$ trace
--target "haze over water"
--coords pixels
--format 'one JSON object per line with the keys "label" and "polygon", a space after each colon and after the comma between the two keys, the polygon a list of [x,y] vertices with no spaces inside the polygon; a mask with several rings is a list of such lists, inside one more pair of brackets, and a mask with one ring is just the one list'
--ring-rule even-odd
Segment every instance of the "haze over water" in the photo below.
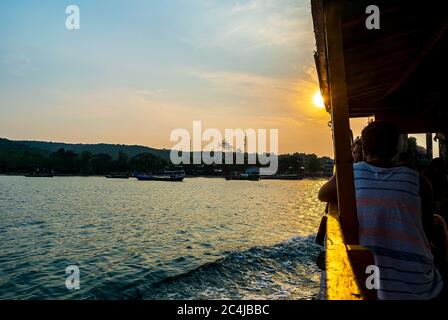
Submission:
{"label": "haze over water", "polygon": [[[139,182],[133,179],[119,180],[96,177],[34,178],[0,176],[0,299],[218,299],[310,299],[317,295],[319,288],[319,273],[314,261],[321,249],[314,244],[314,237],[325,207],[315,199],[322,180],[285,181],[230,181],[200,178],[186,179],[183,183]],[[70,265],[80,265],[81,290],[71,292],[65,288],[66,268]]]}

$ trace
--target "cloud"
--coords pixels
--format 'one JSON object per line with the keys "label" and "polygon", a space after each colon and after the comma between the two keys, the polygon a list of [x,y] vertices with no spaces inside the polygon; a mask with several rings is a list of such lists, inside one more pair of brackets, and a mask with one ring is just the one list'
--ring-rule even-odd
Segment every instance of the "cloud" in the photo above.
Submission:
{"label": "cloud", "polygon": [[312,66],[308,66],[303,72],[302,77],[290,78],[281,78],[269,76],[262,76],[254,74],[238,72],[218,72],[199,70],[191,70],[192,75],[202,79],[210,84],[218,95],[229,96],[236,96],[239,101],[246,101],[251,112],[258,115],[283,116],[296,119],[313,121],[313,119],[322,119],[321,115],[311,106],[311,99],[313,95],[318,89],[317,80]]}
{"label": "cloud", "polygon": [[252,0],[250,1],[237,1],[237,3],[223,5],[222,1],[209,3],[205,8],[204,21],[208,26],[206,32],[182,37],[184,42],[198,48],[214,47],[221,48],[226,48],[243,45],[244,51],[267,47],[274,47],[291,48],[296,50],[301,40],[306,41],[313,41],[310,19],[310,10],[307,1],[277,0]]}
{"label": "cloud", "polygon": [[[132,7],[124,6],[118,15],[131,19],[131,23],[119,24],[127,19],[118,20],[119,31],[103,33],[106,16],[92,21],[92,32],[79,38],[73,45],[81,45],[80,51],[59,42],[53,43],[53,36],[45,37],[36,46],[39,50],[21,55],[19,49],[8,57],[0,51],[1,67],[5,67],[2,103],[7,106],[7,113],[15,115],[16,130],[10,126],[8,132],[16,132],[36,139],[45,135],[50,139],[90,142],[99,141],[126,143],[139,143],[154,146],[170,146],[169,133],[174,128],[191,126],[193,120],[203,120],[205,126],[219,128],[281,128],[282,150],[295,150],[312,151],[318,140],[310,138],[309,132],[326,133],[330,142],[330,136],[325,125],[326,114],[312,106],[311,100],[318,87],[312,57],[314,46],[309,0],[195,0],[185,4],[143,3],[138,16]],[[13,39],[25,48],[29,47],[29,37]],[[2,129],[12,120],[10,115],[1,125]],[[70,66],[70,72],[66,72],[61,66]],[[169,11],[175,6],[176,12]]]}

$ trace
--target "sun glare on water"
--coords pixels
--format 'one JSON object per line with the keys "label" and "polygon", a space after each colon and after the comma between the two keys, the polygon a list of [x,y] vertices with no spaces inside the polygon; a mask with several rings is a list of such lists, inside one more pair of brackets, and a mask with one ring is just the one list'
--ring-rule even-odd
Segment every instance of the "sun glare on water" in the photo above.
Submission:
{"label": "sun glare on water", "polygon": [[320,92],[318,90],[313,97],[313,102],[316,108],[322,109],[325,108],[324,100],[323,99]]}

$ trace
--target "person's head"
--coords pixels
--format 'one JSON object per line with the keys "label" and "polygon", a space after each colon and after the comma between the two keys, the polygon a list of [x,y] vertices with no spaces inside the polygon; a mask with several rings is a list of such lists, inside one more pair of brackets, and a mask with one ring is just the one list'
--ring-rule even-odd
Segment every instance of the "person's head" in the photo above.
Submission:
{"label": "person's head", "polygon": [[358,136],[353,143],[352,146],[352,154],[354,163],[360,162],[364,160],[364,157],[362,143],[360,138]]}
{"label": "person's head", "polygon": [[377,159],[387,161],[391,160],[398,152],[399,134],[398,130],[393,124],[383,121],[374,121],[364,128],[362,132],[362,142],[364,154],[366,158]]}

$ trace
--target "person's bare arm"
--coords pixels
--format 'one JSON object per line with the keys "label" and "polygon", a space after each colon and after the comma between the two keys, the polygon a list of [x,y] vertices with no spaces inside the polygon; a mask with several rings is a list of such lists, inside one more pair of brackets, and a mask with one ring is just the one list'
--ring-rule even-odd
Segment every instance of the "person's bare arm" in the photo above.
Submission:
{"label": "person's bare arm", "polygon": [[336,181],[336,177],[333,175],[330,179],[330,180],[325,183],[320,189],[318,195],[318,199],[323,202],[336,202],[337,200],[337,192]]}
{"label": "person's bare arm", "polygon": [[433,237],[434,220],[433,213],[434,215],[433,208],[433,196],[432,187],[430,183],[424,176],[420,175],[420,195],[421,199],[422,217],[422,221],[424,230],[427,237],[429,241],[432,241]]}

